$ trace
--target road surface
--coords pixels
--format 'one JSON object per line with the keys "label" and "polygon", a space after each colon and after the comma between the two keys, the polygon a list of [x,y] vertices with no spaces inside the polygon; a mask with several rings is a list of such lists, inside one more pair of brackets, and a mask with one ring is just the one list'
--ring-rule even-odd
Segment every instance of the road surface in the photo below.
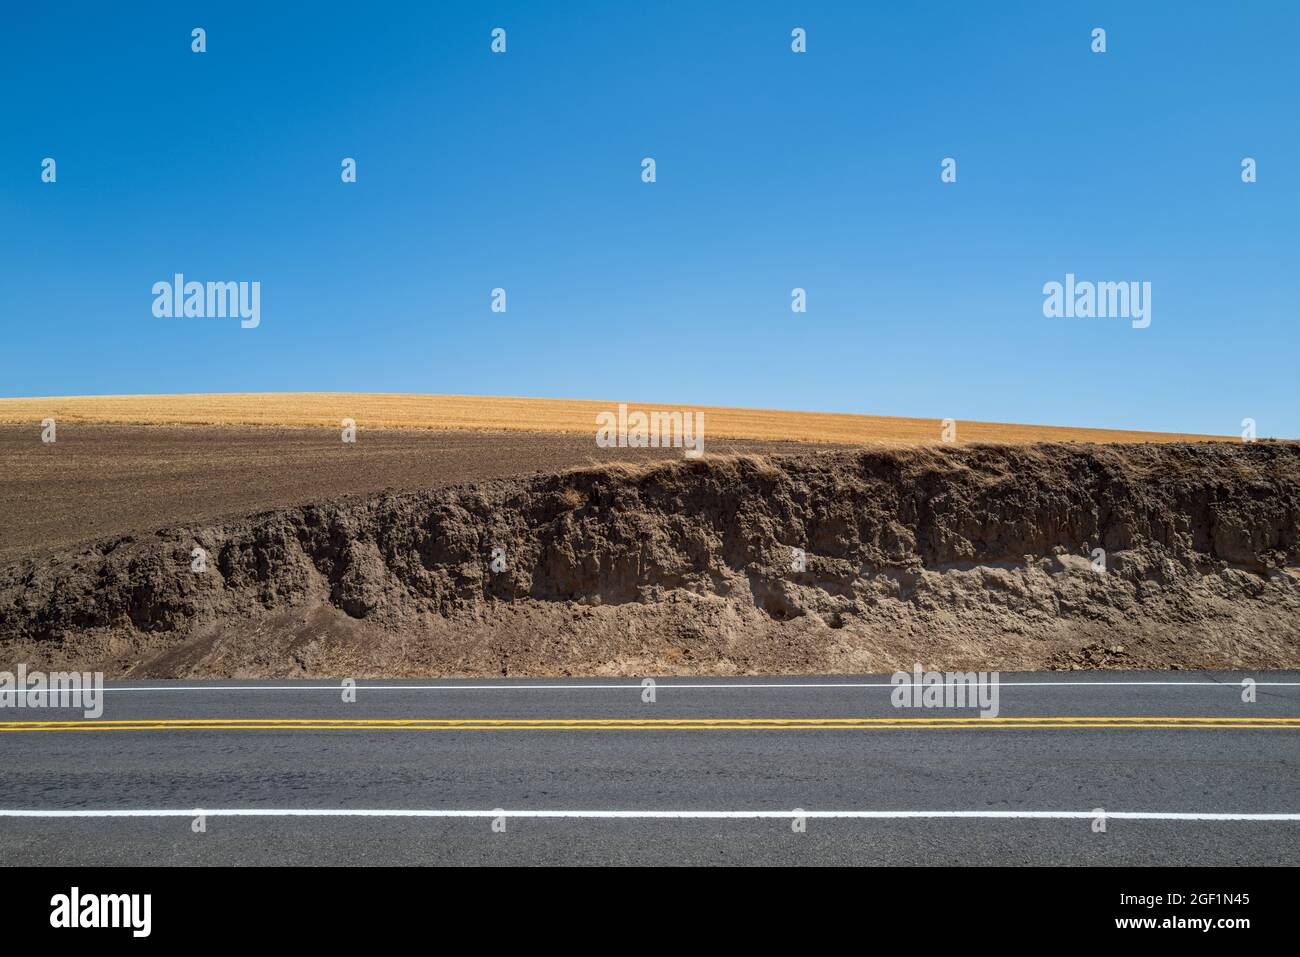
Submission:
{"label": "road surface", "polygon": [[[1300,864],[1300,673],[1241,674],[1108,672],[1001,675],[998,718],[980,718],[977,710],[894,708],[888,677],[657,680],[651,703],[639,679],[361,682],[349,703],[336,681],[111,682],[100,721],[67,711],[0,708],[0,859],[6,864],[906,864]],[[1242,701],[1245,677],[1257,680],[1255,702]]]}

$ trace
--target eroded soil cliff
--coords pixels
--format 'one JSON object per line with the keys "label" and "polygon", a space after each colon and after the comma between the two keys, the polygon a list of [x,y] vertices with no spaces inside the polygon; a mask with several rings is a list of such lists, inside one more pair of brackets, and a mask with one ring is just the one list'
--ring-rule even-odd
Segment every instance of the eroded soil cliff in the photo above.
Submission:
{"label": "eroded soil cliff", "polygon": [[878,672],[919,663],[935,668],[1176,667],[1300,667],[1300,445],[1191,445],[1045,445],[845,451],[590,468],[537,477],[280,509],[220,524],[168,527],[151,536],[108,540],[0,567],[0,658],[40,667],[88,667],[143,676],[685,674]]}

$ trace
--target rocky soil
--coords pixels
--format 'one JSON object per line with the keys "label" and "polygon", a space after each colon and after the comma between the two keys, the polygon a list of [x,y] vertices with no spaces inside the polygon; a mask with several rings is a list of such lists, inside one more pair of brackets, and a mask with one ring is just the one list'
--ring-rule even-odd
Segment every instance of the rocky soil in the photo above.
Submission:
{"label": "rocky soil", "polygon": [[144,676],[612,675],[881,672],[920,664],[937,669],[1300,667],[1300,444],[1041,445],[834,451],[597,466],[526,478],[281,508],[242,518],[116,537],[0,566],[0,660]]}

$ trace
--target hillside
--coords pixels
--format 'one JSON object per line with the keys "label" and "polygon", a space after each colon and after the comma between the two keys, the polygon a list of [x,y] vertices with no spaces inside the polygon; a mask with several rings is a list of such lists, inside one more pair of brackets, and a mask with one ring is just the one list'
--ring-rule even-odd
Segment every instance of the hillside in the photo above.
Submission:
{"label": "hillside", "polygon": [[[59,422],[324,427],[335,428],[346,418],[354,420],[359,428],[487,430],[594,433],[596,414],[613,410],[621,400],[605,401],[464,396],[326,393],[267,393],[259,394],[112,396],[0,399],[0,422],[38,423],[48,417]],[[942,420],[808,412],[642,403],[628,404],[642,410],[702,409],[708,439],[744,439],[825,443],[915,445],[941,442]],[[994,442],[1021,444],[1035,442],[1186,442],[1226,437],[1167,433],[959,421],[956,430],[957,443]]]}

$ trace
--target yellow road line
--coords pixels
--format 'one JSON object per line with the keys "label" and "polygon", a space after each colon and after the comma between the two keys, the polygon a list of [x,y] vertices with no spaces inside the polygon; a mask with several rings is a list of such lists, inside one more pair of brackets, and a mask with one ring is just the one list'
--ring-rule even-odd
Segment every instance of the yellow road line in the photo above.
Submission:
{"label": "yellow road line", "polygon": [[689,730],[907,730],[1118,729],[1300,729],[1300,717],[1071,717],[1067,716],[982,718],[976,717],[805,718],[675,718],[611,719],[500,718],[332,719],[320,718],[140,719],[37,721],[0,721],[0,732],[73,731],[248,730],[575,730],[666,731]]}
{"label": "yellow road line", "polygon": [[185,725],[218,726],[254,723],[279,725],[324,724],[352,725],[356,724],[398,726],[407,725],[554,725],[577,726],[697,724],[722,725],[773,725],[806,724],[831,725],[959,723],[984,726],[1003,724],[1042,723],[1209,723],[1238,724],[1273,723],[1291,726],[1300,725],[1300,717],[1202,717],[1180,716],[1124,717],[1057,716],[981,718],[977,716],[947,717],[848,717],[818,718],[808,717],[774,718],[759,717],[739,718],[684,717],[680,718],[261,718],[186,718],[98,719],[0,722],[0,727],[57,726]]}

